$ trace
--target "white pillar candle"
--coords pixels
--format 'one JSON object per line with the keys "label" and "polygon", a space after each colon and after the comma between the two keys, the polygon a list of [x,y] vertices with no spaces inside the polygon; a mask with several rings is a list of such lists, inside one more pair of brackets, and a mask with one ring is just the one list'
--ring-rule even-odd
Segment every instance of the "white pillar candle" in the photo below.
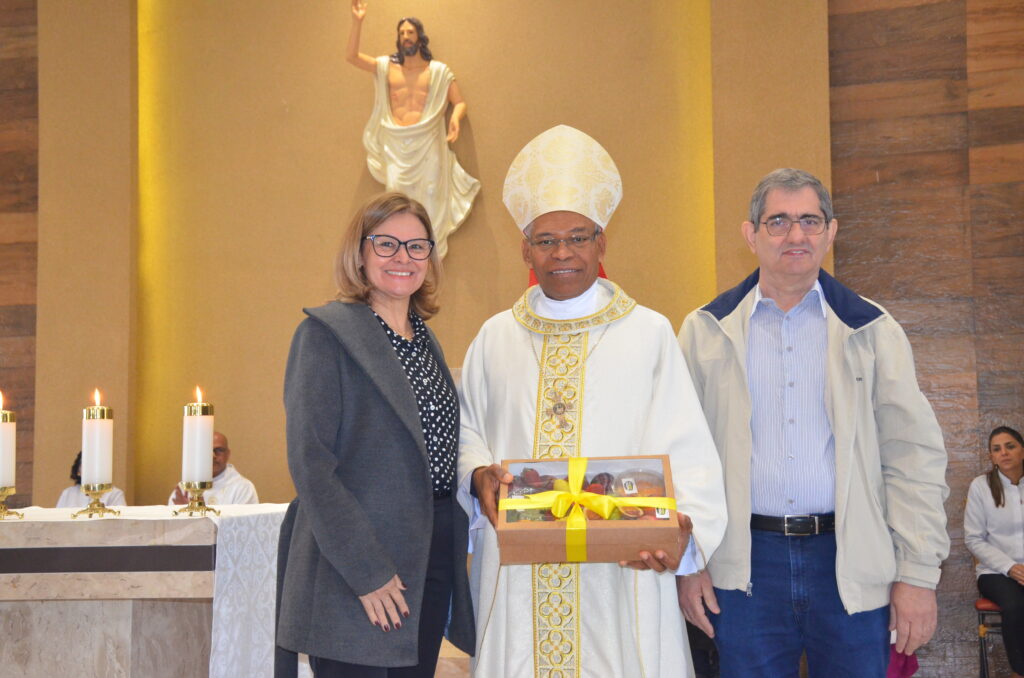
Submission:
{"label": "white pillar candle", "polygon": [[0,391],[0,487],[15,487],[16,477],[16,417],[13,411],[3,410],[3,395]]}
{"label": "white pillar candle", "polygon": [[82,461],[81,472],[82,486],[112,484],[113,409],[99,404],[100,398],[98,388],[94,393],[95,406],[84,408],[82,428]]}
{"label": "white pillar candle", "polygon": [[213,441],[214,425],[213,407],[211,404],[202,402],[202,394],[198,386],[196,390],[197,402],[186,404],[184,408],[182,462],[182,482],[212,482]]}

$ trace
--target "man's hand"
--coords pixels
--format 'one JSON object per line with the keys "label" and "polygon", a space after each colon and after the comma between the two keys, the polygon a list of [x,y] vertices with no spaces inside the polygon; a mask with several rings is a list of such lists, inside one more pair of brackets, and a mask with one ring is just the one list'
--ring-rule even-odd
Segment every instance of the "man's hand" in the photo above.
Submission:
{"label": "man's hand", "polygon": [[357,21],[362,21],[366,13],[367,3],[363,0],[352,0],[352,11],[353,19]]}
{"label": "man's hand", "polygon": [[641,570],[651,569],[661,573],[667,570],[677,570],[685,549],[689,541],[692,530],[692,521],[686,514],[677,513],[679,528],[678,545],[675,553],[667,553],[663,550],[658,550],[653,553],[646,551],[640,551],[639,560],[629,561],[620,561],[620,566]]}
{"label": "man's hand", "polygon": [[706,570],[698,573],[677,578],[677,587],[679,603],[686,620],[703,631],[709,637],[714,637],[714,629],[705,611],[705,606],[714,614],[720,613],[710,576]]}
{"label": "man's hand", "polygon": [[396,574],[382,587],[365,595],[358,596],[370,622],[387,632],[393,627],[397,629],[402,627],[401,618],[409,616],[409,609],[402,593],[406,588]]}
{"label": "man's hand", "polygon": [[1024,585],[1024,564],[1019,563],[1012,566],[1006,575],[1008,576],[1019,584]]}
{"label": "man's hand", "polygon": [[189,499],[187,493],[179,486],[176,487],[172,500],[174,504],[179,505],[183,505],[188,503]]}
{"label": "man's hand", "polygon": [[472,482],[475,489],[475,493],[480,504],[481,512],[488,518],[492,525],[496,527],[497,517],[498,490],[501,484],[510,485],[513,480],[513,475],[497,464],[486,467],[479,467],[473,471]]}
{"label": "man's hand", "polygon": [[889,629],[897,632],[895,644],[896,651],[905,654],[911,654],[930,640],[937,626],[937,605],[935,591],[903,582],[895,582],[892,586],[890,597],[890,620]]}

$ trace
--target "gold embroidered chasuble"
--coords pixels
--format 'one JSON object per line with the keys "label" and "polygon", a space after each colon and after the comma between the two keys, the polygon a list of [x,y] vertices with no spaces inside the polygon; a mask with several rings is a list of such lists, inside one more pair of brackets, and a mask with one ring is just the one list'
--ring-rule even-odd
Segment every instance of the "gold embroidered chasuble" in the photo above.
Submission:
{"label": "gold embroidered chasuble", "polygon": [[695,538],[709,556],[722,537],[725,525],[724,492],[718,458],[672,327],[665,317],[636,303],[608,280],[599,280],[597,314],[561,321],[544,317],[548,303],[534,287],[512,307],[486,320],[466,353],[461,374],[461,411],[458,501],[472,517],[470,536],[473,546],[471,573],[477,629],[477,650],[472,662],[474,675],[507,678],[678,678],[689,674],[689,655],[673,575],[640,572],[609,563],[502,565],[496,533],[488,519],[475,511],[476,503],[469,491],[473,471],[511,458],[667,454],[671,459],[677,504],[693,519]]}
{"label": "gold embroidered chasuble", "polygon": [[[513,317],[529,331],[539,369],[535,430],[532,457],[538,459],[580,456],[585,370],[590,352],[597,349],[602,336],[600,328],[630,313],[637,303],[612,283],[614,292],[611,301],[595,314],[579,319],[557,320],[539,317],[530,310],[527,291],[512,308]],[[532,587],[534,644],[534,677],[539,678],[577,678],[580,674],[580,567],[578,563],[546,563],[533,565]],[[533,335],[540,335],[541,349],[536,353],[537,338]],[[591,330],[597,330],[595,342],[590,342]]]}

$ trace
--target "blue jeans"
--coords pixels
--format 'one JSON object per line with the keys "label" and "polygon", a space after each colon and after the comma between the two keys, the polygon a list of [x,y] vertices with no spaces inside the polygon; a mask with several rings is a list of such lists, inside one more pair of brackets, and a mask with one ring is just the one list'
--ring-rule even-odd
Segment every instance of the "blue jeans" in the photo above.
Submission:
{"label": "blue jeans", "polygon": [[752,530],[751,592],[714,589],[722,613],[709,616],[715,629],[715,640],[720,652],[720,678],[798,678],[800,655],[806,650],[810,678],[885,678],[889,659],[889,606],[850,615],[846,612],[839,597],[835,574],[836,544],[834,533],[788,537],[780,533]]}

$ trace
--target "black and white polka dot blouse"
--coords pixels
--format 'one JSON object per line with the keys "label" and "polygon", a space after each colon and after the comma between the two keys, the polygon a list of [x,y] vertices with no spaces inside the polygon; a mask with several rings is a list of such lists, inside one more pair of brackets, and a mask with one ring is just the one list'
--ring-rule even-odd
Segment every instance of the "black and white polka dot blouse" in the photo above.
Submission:
{"label": "black and white polka dot blouse", "polygon": [[400,361],[415,395],[429,459],[434,498],[450,496],[454,483],[458,432],[457,427],[458,400],[454,388],[444,377],[430,348],[430,341],[425,324],[415,313],[409,313],[414,335],[411,341],[394,332],[380,316],[375,314],[391,343]]}

